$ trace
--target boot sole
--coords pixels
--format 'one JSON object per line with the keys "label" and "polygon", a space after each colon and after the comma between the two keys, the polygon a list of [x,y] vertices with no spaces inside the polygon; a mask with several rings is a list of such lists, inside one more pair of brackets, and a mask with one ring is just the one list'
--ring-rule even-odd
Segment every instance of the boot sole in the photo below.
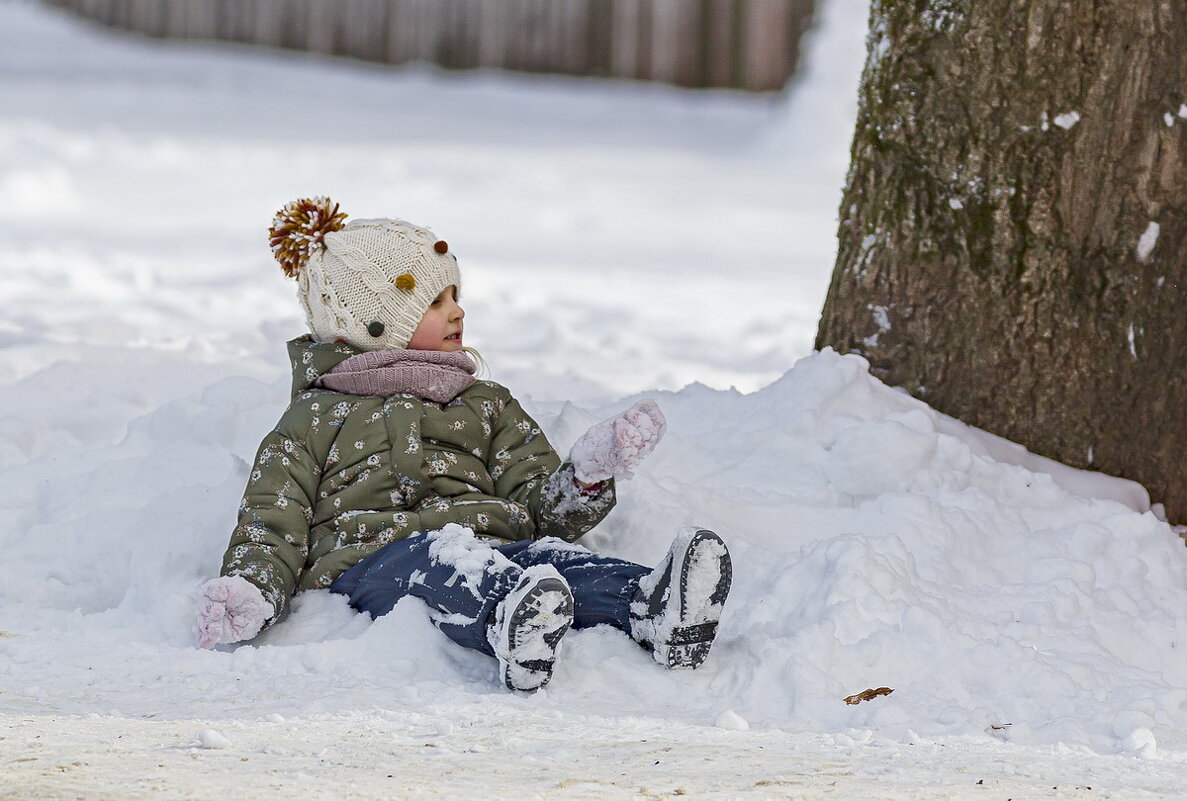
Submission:
{"label": "boot sole", "polygon": [[[679,596],[668,600],[679,604],[678,621],[663,642],[651,644],[654,659],[660,664],[673,669],[695,669],[705,661],[716,636],[719,619],[732,582],[732,562],[723,540],[711,530],[700,529],[693,534],[687,545],[678,556],[678,580],[669,583],[667,592],[676,592]],[[669,571],[675,572],[677,565],[669,565]]]}
{"label": "boot sole", "polygon": [[571,625],[574,605],[571,590],[565,581],[556,577],[542,577],[516,587],[508,598],[514,605],[509,613],[510,617],[503,629],[502,648],[496,647],[496,654],[501,664],[503,682],[509,689],[532,692],[546,685],[551,679],[561,640]]}

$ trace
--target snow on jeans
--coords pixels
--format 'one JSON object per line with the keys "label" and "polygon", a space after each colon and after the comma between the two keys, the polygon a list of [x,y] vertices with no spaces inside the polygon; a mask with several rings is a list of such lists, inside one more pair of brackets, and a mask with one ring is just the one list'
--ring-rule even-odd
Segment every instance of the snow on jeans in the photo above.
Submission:
{"label": "snow on jeans", "polygon": [[629,603],[641,577],[650,569],[630,562],[597,555],[581,547],[550,537],[536,541],[523,540],[494,547],[459,526],[449,525],[441,531],[415,535],[390,544],[350,568],[331,585],[331,591],[348,596],[350,605],[375,617],[388,613],[404,595],[420,598],[431,608],[433,622],[443,633],[462,646],[494,655],[486,636],[486,625],[497,605],[515,585],[523,569],[540,564],[552,565],[568,582],[574,595],[574,629],[609,624],[629,633]]}

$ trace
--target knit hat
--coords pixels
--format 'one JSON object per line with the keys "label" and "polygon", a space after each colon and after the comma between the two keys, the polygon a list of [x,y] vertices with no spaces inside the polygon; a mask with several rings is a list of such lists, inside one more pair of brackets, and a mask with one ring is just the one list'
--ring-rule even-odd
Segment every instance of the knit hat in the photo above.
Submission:
{"label": "knit hat", "polygon": [[433,300],[451,284],[461,291],[461,281],[456,259],[448,250],[448,245],[427,229],[399,219],[357,219],[345,224],[346,215],[327,196],[294,200],[277,212],[269,232],[272,251],[286,274],[298,280],[299,294],[314,340],[325,342],[342,340],[363,351],[405,348]]}

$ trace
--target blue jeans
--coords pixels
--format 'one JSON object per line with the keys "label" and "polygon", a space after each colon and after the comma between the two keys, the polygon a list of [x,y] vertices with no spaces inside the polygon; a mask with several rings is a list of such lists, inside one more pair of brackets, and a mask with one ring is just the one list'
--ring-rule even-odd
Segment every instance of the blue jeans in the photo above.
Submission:
{"label": "blue jeans", "polygon": [[407,594],[421,599],[433,610],[432,621],[448,637],[463,646],[494,655],[486,636],[486,628],[498,603],[513,589],[523,569],[536,565],[550,564],[568,581],[574,596],[574,629],[609,624],[629,633],[629,605],[640,578],[651,570],[640,565],[599,555],[555,538],[518,541],[495,547],[452,525],[443,531],[420,534],[389,544],[343,573],[331,586],[331,591],[348,596],[351,607],[377,617],[390,611]]}

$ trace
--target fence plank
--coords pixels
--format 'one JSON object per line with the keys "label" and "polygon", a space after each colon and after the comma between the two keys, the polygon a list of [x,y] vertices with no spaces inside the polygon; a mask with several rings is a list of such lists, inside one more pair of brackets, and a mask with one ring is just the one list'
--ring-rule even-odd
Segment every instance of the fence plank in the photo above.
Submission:
{"label": "fence plank", "polygon": [[788,28],[787,20],[790,10],[790,0],[743,0],[742,7],[744,35],[743,40],[745,63],[742,80],[745,85],[761,90],[780,89],[788,75],[782,67],[790,51],[790,46],[786,39]]}
{"label": "fence plank", "polygon": [[704,69],[704,85],[715,87],[725,87],[735,85],[735,76],[739,74],[735,57],[740,39],[737,26],[736,0],[706,0],[704,8],[705,27],[702,64]]}
{"label": "fence plank", "polygon": [[684,86],[696,86],[701,84],[698,66],[701,51],[699,33],[702,25],[701,4],[688,2],[684,0],[653,0],[652,49],[652,79]]}
{"label": "fence plank", "polygon": [[609,76],[617,78],[634,78],[638,76],[638,68],[641,20],[641,5],[633,0],[611,0],[611,56]]}
{"label": "fence plank", "polygon": [[613,49],[612,40],[612,20],[611,16],[613,8],[611,0],[587,0],[586,6],[587,18],[587,31],[586,36],[587,58],[584,74],[592,76],[606,76],[611,74],[611,65]]}
{"label": "fence plank", "polygon": [[411,0],[387,0],[387,11],[388,27],[386,32],[387,44],[386,57],[388,62],[398,64],[406,62],[412,58],[411,54],[414,48],[414,40],[413,16],[409,6]]}
{"label": "fence plank", "polygon": [[495,68],[504,66],[506,54],[509,14],[505,13],[502,7],[480,0],[476,0],[474,6],[477,19],[476,23],[479,34],[477,38],[477,67]]}

